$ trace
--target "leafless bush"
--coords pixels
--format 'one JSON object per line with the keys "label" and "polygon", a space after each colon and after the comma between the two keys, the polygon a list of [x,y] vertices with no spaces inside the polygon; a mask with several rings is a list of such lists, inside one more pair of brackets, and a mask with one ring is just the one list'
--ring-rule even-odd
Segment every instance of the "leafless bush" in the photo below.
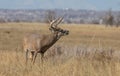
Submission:
{"label": "leafless bush", "polygon": [[56,18],[56,14],[55,11],[49,10],[46,11],[45,19],[45,23],[53,22],[51,21],[54,20]]}
{"label": "leafless bush", "polygon": [[112,10],[110,9],[106,15],[105,18],[105,23],[107,27],[109,25],[112,26],[114,22],[114,16],[112,14]]}
{"label": "leafless bush", "polygon": [[85,59],[83,58],[91,60],[104,61],[119,60],[120,60],[119,54],[120,55],[119,51],[116,51],[112,49],[106,49],[108,50],[101,48],[97,48],[99,49],[93,48],[89,48],[81,46],[72,46],[74,47],[59,45],[55,45],[57,46],[53,47],[48,51],[46,56],[49,58],[51,58],[51,57],[57,60],[64,60],[64,61],[68,60],[73,57],[73,58],[82,59],[80,58]]}

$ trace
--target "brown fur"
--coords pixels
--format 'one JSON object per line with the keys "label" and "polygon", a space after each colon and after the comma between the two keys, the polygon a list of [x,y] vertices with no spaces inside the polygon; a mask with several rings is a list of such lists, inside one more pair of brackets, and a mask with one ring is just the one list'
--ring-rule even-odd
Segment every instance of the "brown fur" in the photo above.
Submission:
{"label": "brown fur", "polygon": [[[49,25],[51,25],[50,30],[52,31],[51,34],[47,35],[41,34],[29,34],[24,37],[23,42],[24,51],[26,52],[26,62],[27,64],[28,56],[28,52],[30,52],[30,57],[33,64],[34,64],[37,54],[38,53],[42,54],[41,55],[41,59],[43,62],[43,58],[44,54],[47,50],[48,49],[58,40],[62,37],[60,36],[68,35],[69,33],[69,31],[61,29],[61,28],[56,27],[56,25],[53,26],[52,24],[55,22],[51,22],[53,23]],[[54,21],[58,23],[55,24],[59,25],[57,24],[61,22]],[[61,21],[59,18],[58,21]]]}

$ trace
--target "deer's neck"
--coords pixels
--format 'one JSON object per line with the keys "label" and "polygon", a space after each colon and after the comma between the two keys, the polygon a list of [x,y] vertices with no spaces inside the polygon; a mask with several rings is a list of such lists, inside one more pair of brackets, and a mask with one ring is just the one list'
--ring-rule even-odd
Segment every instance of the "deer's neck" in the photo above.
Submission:
{"label": "deer's neck", "polygon": [[43,53],[48,49],[54,44],[55,44],[57,40],[59,40],[56,34],[51,34],[48,36],[47,37],[44,41],[46,42],[42,42],[45,44],[42,44],[41,52]]}
{"label": "deer's neck", "polygon": [[56,34],[51,34],[49,37],[49,41],[51,42],[49,42],[52,46],[58,39],[59,41],[58,35]]}

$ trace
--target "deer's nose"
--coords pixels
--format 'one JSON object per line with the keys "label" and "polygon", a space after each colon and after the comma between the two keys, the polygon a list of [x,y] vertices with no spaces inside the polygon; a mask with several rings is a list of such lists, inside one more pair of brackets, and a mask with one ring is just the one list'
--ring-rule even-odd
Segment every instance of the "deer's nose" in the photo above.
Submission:
{"label": "deer's nose", "polygon": [[67,36],[69,33],[69,31],[66,31]]}

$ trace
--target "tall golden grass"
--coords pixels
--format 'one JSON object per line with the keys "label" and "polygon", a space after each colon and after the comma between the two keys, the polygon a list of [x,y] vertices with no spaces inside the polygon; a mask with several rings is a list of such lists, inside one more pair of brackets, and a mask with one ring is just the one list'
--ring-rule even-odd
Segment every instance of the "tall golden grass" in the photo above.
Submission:
{"label": "tall golden grass", "polygon": [[[78,46],[71,47],[65,46],[61,46],[60,45],[62,54],[59,55],[59,53],[54,55],[55,56],[50,56],[48,55],[52,53],[47,52],[46,56],[45,54],[44,62],[42,64],[40,61],[40,55],[38,55],[37,60],[35,64],[36,65],[32,65],[30,61],[29,61],[28,65],[25,65],[25,63],[24,52],[20,52],[20,50],[12,51],[2,51],[1,49],[0,58],[1,62],[0,63],[0,76],[119,76],[120,74],[120,66],[119,57],[120,56],[116,57],[116,54],[114,50],[111,51],[111,50],[98,49],[86,48],[88,49]],[[51,51],[59,51],[57,50],[48,50]],[[57,46],[59,46],[58,44]],[[118,52],[117,50],[116,52]]]}
{"label": "tall golden grass", "polygon": [[0,24],[0,76],[120,76],[120,61],[119,57],[120,53],[119,49],[120,49],[119,45],[120,43],[120,35],[119,37],[120,32],[120,28],[112,27],[106,27],[102,25],[91,25],[87,24],[83,25],[68,24],[60,25],[61,28],[66,28],[70,30],[70,35],[62,38],[51,48],[45,53],[45,56],[43,64],[41,63],[40,59],[40,55],[37,57],[35,65],[32,65],[30,61],[29,61],[28,65],[25,65],[25,54],[22,48],[22,40],[23,36],[27,33],[42,33],[49,34],[48,25],[44,24],[34,23],[6,23],[4,24]]}

